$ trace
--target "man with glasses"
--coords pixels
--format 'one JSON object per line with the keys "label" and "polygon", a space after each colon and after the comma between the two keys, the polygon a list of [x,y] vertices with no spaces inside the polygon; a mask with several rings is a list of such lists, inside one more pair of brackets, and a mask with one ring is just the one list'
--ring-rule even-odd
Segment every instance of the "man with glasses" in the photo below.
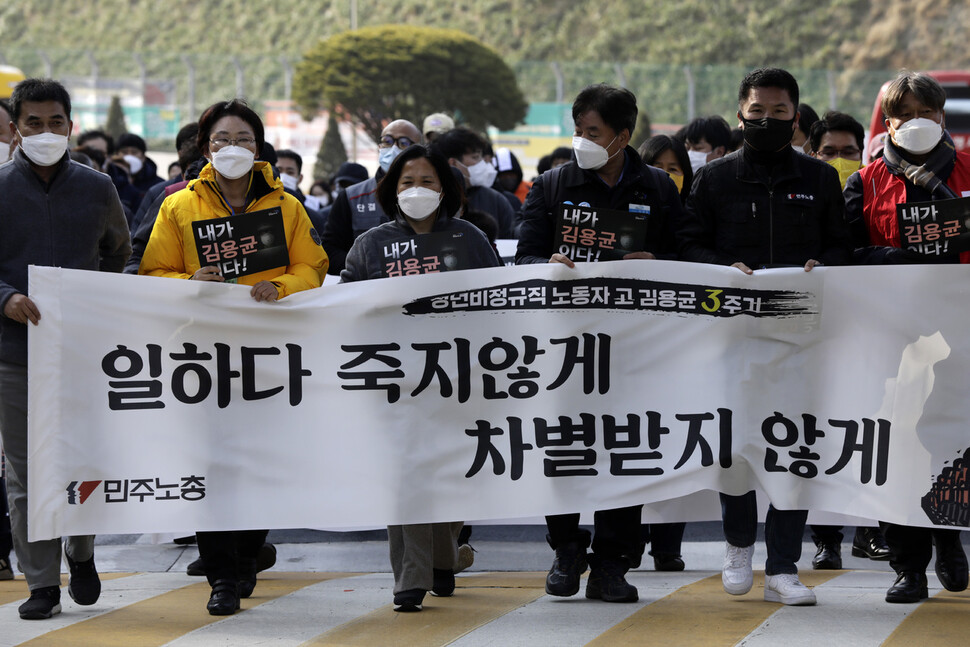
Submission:
{"label": "man with glasses", "polygon": [[864,128],[858,121],[849,115],[835,111],[828,111],[822,119],[815,122],[810,129],[810,155],[831,165],[839,172],[841,185],[844,190],[848,178],[862,167],[862,151],[864,140]]}
{"label": "man with glasses", "polygon": [[375,194],[377,185],[398,154],[413,144],[422,143],[421,131],[412,123],[405,120],[397,120],[390,123],[383,129],[379,143],[379,169],[374,177],[350,186],[336,196],[322,234],[322,243],[330,261],[329,273],[337,276],[344,267],[347,253],[358,236],[368,230],[390,220],[377,202]]}

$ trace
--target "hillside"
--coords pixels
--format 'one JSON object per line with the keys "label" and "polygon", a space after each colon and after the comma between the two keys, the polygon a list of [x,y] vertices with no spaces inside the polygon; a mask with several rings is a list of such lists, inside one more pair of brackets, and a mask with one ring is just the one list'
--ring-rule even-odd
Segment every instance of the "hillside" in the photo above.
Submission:
{"label": "hillside", "polygon": [[[839,101],[860,115],[889,70],[970,67],[970,49],[960,46],[970,25],[970,10],[964,0],[777,0],[772,3],[737,0],[608,0],[598,3],[570,0],[357,0],[358,26],[397,23],[459,28],[496,49],[516,70],[527,98],[536,102],[556,99],[556,83],[548,62],[562,63],[565,99],[590,80],[625,81],[635,92],[665,98],[663,105],[650,107],[657,120],[675,120],[684,114],[683,65],[699,69],[698,87],[712,97],[698,96],[697,112],[724,111],[724,100],[745,69],[766,64],[790,67],[805,84],[808,98],[825,106],[829,95],[824,74],[816,78],[804,70],[834,70],[839,81]],[[237,0],[10,0],[0,6],[0,52],[7,63],[18,65],[29,74],[43,74],[51,68],[58,77],[72,76],[138,77],[143,68],[148,77],[174,80],[180,104],[186,101],[185,77],[192,71],[196,77],[196,104],[231,94],[239,88],[256,100],[285,97],[286,65],[292,66],[309,44],[350,27],[351,0],[276,0],[271,3]],[[847,70],[877,70],[871,78],[843,73]]]}

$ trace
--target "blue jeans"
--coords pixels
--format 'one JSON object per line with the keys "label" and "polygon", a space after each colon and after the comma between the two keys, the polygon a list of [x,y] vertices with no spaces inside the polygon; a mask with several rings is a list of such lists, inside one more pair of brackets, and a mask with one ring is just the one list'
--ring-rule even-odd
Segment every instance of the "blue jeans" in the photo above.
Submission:
{"label": "blue jeans", "polygon": [[[803,533],[807,518],[807,510],[778,510],[769,505],[765,525],[765,540],[768,554],[765,569],[766,575],[789,574],[798,574],[796,563],[800,558]],[[734,546],[745,547],[753,545],[756,541],[757,521],[757,501],[755,492],[751,491],[738,497],[720,493],[723,529],[726,541]]]}

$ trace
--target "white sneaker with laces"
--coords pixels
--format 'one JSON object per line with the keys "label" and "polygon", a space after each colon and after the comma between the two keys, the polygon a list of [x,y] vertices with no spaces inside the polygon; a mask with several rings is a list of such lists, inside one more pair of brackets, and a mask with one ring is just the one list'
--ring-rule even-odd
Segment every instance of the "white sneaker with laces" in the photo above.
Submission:
{"label": "white sneaker with laces", "polygon": [[726,542],[726,550],[725,559],[722,571],[722,582],[724,590],[731,595],[743,595],[751,590],[753,583],[752,558],[755,546],[739,547]]}
{"label": "white sneaker with laces", "polygon": [[779,574],[766,576],[764,597],[765,601],[782,603],[787,605],[804,606],[816,604],[816,597],[813,591],[802,584],[796,574]]}

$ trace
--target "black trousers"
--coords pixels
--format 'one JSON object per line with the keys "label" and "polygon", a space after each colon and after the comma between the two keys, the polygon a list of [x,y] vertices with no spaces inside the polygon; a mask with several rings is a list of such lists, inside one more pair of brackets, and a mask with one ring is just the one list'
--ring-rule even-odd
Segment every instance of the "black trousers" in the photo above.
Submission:
{"label": "black trousers", "polygon": [[225,579],[237,581],[244,577],[254,575],[256,558],[260,548],[265,542],[269,530],[244,530],[236,531],[197,532],[196,535],[199,551],[205,567],[206,576],[211,586],[216,580]]}
{"label": "black trousers", "polygon": [[5,479],[0,478],[0,559],[7,558],[13,549],[11,528],[9,516],[7,497],[5,485]]}
{"label": "black trousers", "polygon": [[[596,511],[594,515],[594,534],[592,540],[592,551],[601,557],[615,559],[636,554],[641,550],[640,525],[642,506],[633,506],[624,508]],[[580,514],[548,515],[546,519],[550,546],[554,549],[571,541],[579,541],[582,545],[586,532],[579,529]]]}
{"label": "black trousers", "polygon": [[915,527],[879,522],[891,551],[890,564],[897,573],[908,572],[925,573],[932,557],[932,541],[936,541],[938,546],[960,541],[960,531],[946,529]]}

